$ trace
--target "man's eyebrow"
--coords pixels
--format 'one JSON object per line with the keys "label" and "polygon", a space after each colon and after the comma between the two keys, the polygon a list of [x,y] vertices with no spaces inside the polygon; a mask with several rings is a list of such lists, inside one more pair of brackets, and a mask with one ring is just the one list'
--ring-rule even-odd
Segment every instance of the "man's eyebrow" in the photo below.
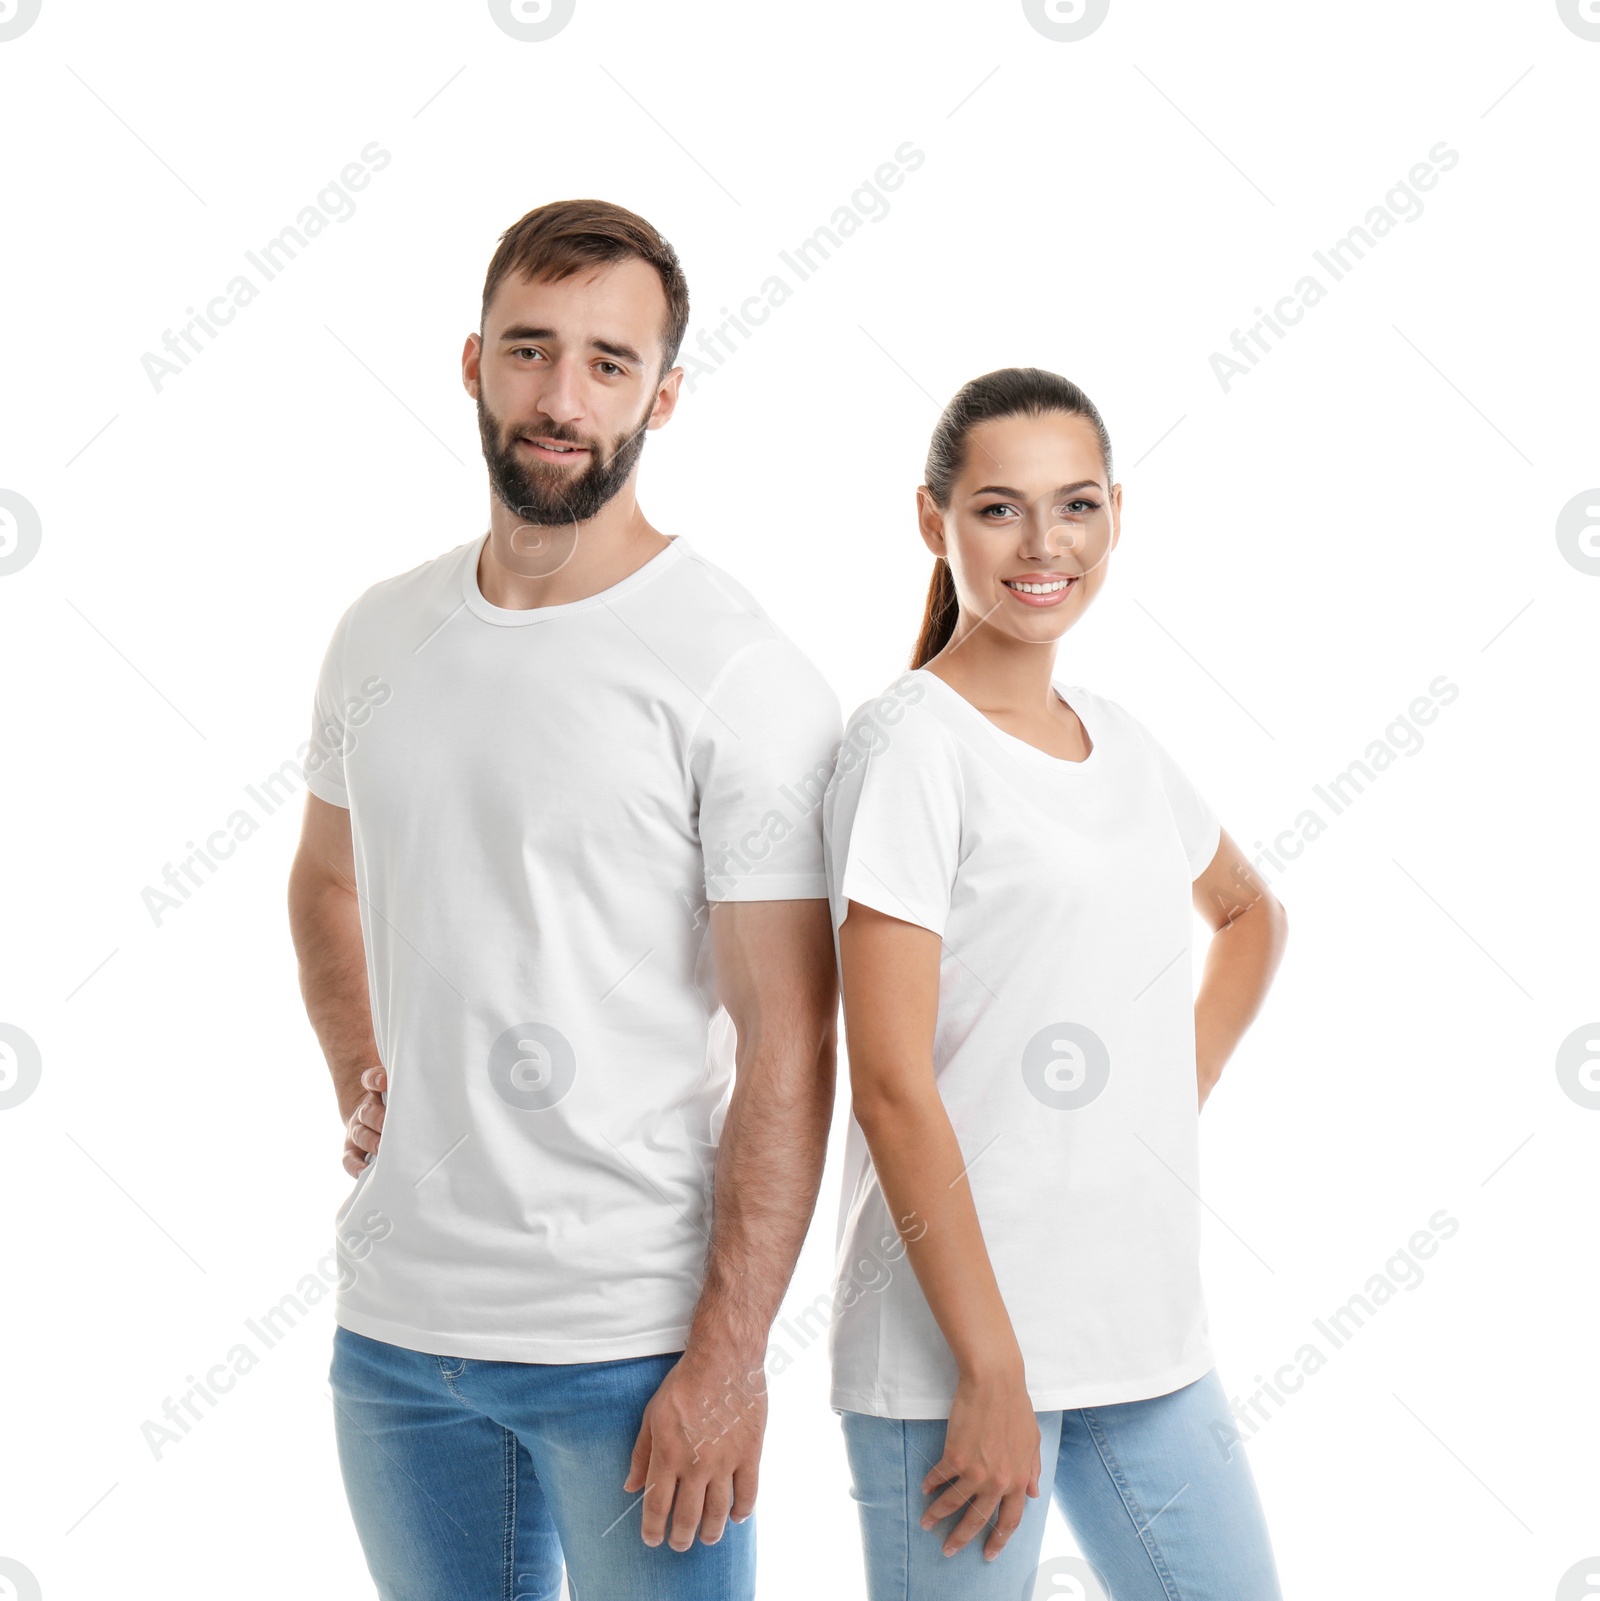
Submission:
{"label": "man's eyebrow", "polygon": [[[533,341],[551,341],[558,338],[556,331],[552,328],[523,324],[508,326],[500,336],[500,344]],[[631,346],[608,340],[594,339],[590,341],[591,348],[620,361],[628,362],[636,366],[643,366],[643,356]]]}
{"label": "man's eyebrow", "polygon": [[[973,491],[974,495],[989,493],[1003,494],[1016,499],[1028,498],[1022,491],[1005,486],[989,485]],[[1083,480],[1075,483],[1060,486],[1053,492],[1057,496],[1073,493],[1086,488],[1101,489],[1097,480]]]}

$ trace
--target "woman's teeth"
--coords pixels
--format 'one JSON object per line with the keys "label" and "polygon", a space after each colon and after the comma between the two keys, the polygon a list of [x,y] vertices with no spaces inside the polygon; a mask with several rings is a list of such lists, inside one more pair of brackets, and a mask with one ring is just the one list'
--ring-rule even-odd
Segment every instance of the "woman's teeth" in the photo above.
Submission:
{"label": "woman's teeth", "polygon": [[1054,593],[1066,587],[1074,579],[1060,579],[1039,583],[1025,583],[1009,581],[1001,581],[1009,588],[1022,593],[1031,594],[1047,594]]}

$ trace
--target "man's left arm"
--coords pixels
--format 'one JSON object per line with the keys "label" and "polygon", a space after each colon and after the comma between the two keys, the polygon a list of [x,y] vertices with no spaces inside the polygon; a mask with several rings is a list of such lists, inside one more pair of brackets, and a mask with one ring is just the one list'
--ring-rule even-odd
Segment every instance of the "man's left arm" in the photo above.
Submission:
{"label": "man's left arm", "polygon": [[658,1546],[671,1523],[668,1542],[675,1551],[720,1539],[729,1515],[740,1522],[753,1511],[767,1410],[764,1361],[768,1338],[812,1217],[822,1173],[834,1096],[838,985],[827,899],[713,901],[709,926],[719,998],[736,1026],[736,1076],[718,1147],[707,1271],[683,1353],[646,1408],[624,1491],[644,1491],[641,1537]]}

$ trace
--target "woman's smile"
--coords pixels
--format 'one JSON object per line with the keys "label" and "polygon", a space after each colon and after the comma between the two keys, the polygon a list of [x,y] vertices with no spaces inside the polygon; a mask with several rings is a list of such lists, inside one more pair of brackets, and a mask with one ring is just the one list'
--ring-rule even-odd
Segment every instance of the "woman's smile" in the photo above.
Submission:
{"label": "woman's smile", "polygon": [[1000,579],[1002,586],[1022,604],[1032,607],[1049,607],[1061,603],[1072,591],[1079,579],[1079,575],[1047,574]]}

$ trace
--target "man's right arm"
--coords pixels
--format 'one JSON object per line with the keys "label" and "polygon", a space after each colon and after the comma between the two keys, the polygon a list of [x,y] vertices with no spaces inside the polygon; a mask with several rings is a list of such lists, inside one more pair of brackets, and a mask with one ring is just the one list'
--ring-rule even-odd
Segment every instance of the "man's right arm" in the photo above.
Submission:
{"label": "man's right arm", "polygon": [[291,933],[298,960],[300,986],[307,1013],[327,1061],[346,1134],[343,1165],[353,1177],[361,1175],[367,1154],[377,1149],[385,1108],[378,1094],[387,1087],[372,1028],[366,963],[361,929],[349,811],[308,792],[299,843],[289,877],[288,904]]}

